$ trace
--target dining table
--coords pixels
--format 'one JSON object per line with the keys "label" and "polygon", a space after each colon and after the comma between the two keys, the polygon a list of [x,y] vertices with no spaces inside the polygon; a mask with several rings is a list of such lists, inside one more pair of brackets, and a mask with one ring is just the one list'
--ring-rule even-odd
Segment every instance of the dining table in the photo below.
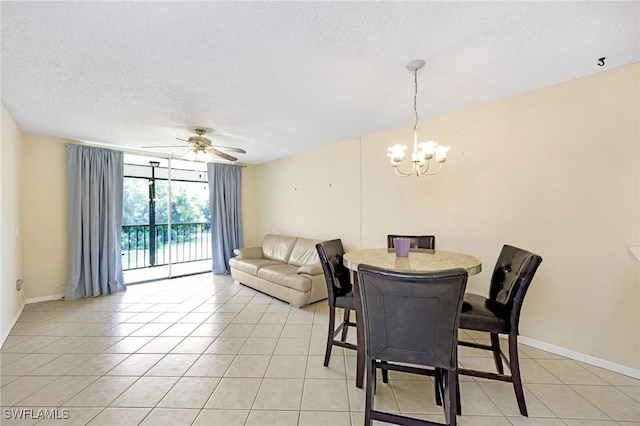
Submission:
{"label": "dining table", "polygon": [[364,333],[364,327],[362,319],[362,306],[360,296],[357,271],[360,264],[364,264],[380,268],[390,272],[411,273],[435,273],[453,269],[461,268],[466,270],[469,276],[480,273],[482,269],[481,259],[467,254],[436,249],[410,249],[407,257],[397,256],[394,248],[374,248],[347,252],[343,256],[343,263],[345,267],[352,271],[353,290],[356,315],[357,348],[356,369],[356,385],[359,389],[363,387],[365,365]]}

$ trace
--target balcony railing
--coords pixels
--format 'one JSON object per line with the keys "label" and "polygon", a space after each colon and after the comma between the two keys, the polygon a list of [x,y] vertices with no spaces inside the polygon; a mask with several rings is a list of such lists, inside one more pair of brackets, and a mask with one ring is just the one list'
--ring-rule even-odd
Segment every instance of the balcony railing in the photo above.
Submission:
{"label": "balcony railing", "polygon": [[182,223],[171,225],[171,249],[169,245],[169,229],[167,224],[155,224],[155,245],[150,243],[149,225],[123,225],[121,235],[122,265],[124,271],[128,270],[169,264],[169,259],[173,263],[184,263],[211,259],[211,236],[209,223]]}

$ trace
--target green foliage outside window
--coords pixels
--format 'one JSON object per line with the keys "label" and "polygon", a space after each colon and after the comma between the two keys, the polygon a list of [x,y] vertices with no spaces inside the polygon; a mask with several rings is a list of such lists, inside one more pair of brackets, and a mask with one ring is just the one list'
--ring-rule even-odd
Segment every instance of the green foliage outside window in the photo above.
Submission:
{"label": "green foliage outside window", "polygon": [[[173,187],[171,204],[172,224],[189,223],[211,223],[207,189],[206,184],[195,182],[179,182],[173,181]],[[125,178],[123,192],[123,212],[122,225],[145,225],[149,223],[149,180],[142,178]],[[155,209],[155,224],[168,224],[167,206],[168,194],[168,181],[156,179],[155,184],[156,198]]]}
{"label": "green foliage outside window", "polygon": [[[194,182],[172,181],[172,190],[171,208],[172,216],[171,241],[175,250],[174,259],[180,262],[183,247],[189,247],[188,251],[194,250],[199,253],[206,249],[200,249],[201,244],[209,245],[210,237],[210,214],[207,184],[200,182]],[[123,191],[123,212],[121,242],[124,269],[147,265],[147,253],[150,248],[149,221],[149,179],[125,177]],[[166,257],[166,248],[169,242],[168,217],[168,181],[156,179],[155,184],[155,239],[156,257],[164,252]],[[131,266],[129,262],[134,262],[135,266]]]}

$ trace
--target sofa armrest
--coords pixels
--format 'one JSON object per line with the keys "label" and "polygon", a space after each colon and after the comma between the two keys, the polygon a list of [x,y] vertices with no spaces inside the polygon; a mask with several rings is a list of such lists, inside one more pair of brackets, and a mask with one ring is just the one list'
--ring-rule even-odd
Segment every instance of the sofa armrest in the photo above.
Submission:
{"label": "sofa armrest", "polygon": [[248,248],[242,248],[234,249],[234,254],[241,259],[259,259],[263,258],[263,252],[261,247],[250,247]]}
{"label": "sofa armrest", "polygon": [[299,274],[318,275],[323,273],[323,270],[321,264],[317,263],[318,264],[311,264],[300,266],[297,272]]}

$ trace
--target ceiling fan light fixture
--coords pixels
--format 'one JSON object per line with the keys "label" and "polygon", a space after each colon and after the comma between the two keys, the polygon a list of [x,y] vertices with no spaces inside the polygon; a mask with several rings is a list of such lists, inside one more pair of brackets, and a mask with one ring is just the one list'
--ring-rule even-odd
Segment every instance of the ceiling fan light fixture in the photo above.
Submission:
{"label": "ceiling fan light fixture", "polygon": [[196,161],[205,162],[212,162],[214,159],[212,155],[208,152],[204,150],[198,150],[195,155],[195,159]]}

